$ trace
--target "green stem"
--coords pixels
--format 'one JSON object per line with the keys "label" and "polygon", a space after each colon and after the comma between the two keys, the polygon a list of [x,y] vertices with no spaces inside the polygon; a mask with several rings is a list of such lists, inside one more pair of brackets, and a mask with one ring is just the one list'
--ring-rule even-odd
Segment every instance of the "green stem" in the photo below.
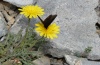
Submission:
{"label": "green stem", "polygon": [[10,35],[8,30],[7,36],[5,42],[6,45],[7,43],[7,42],[9,38]]}
{"label": "green stem", "polygon": [[24,36],[20,43],[19,42],[20,47],[21,47],[26,39],[28,33],[28,29],[30,25],[30,18],[29,20],[27,28],[26,26],[26,31]]}

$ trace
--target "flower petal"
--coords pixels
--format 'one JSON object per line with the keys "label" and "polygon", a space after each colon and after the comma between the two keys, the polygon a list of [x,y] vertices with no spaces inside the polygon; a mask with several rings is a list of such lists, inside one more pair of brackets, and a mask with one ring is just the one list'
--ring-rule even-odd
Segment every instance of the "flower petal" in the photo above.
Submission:
{"label": "flower petal", "polygon": [[50,39],[53,39],[59,37],[57,35],[60,31],[59,26],[58,26],[54,23],[49,25],[47,29],[43,26],[43,24],[39,22],[40,23],[35,24],[36,28],[35,27],[36,32],[37,32],[41,35],[39,36],[43,36]]}
{"label": "flower petal", "polygon": [[38,16],[42,16],[44,13],[44,9],[40,7],[37,5],[29,5],[25,6],[21,7],[22,8],[17,10],[21,11],[20,14],[22,14],[27,17],[30,18],[35,17],[33,18],[37,18],[37,14]]}

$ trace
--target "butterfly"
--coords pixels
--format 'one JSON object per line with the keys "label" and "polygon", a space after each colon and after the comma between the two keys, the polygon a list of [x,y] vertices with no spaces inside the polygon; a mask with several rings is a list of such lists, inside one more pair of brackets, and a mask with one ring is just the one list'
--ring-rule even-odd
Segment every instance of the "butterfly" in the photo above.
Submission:
{"label": "butterfly", "polygon": [[58,15],[50,15],[43,21],[38,15],[38,17],[43,24],[46,29],[48,28],[48,27],[53,21],[57,16]]}

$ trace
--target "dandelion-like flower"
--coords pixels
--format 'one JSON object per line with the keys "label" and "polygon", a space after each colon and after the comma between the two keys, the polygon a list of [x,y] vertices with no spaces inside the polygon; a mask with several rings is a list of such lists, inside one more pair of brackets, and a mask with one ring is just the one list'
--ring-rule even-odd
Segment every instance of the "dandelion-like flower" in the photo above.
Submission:
{"label": "dandelion-like flower", "polygon": [[22,14],[27,17],[30,18],[35,17],[33,18],[37,18],[37,14],[38,16],[42,16],[44,13],[44,9],[40,7],[37,5],[26,5],[28,6],[24,6],[20,9],[18,9],[22,12],[19,14]]}
{"label": "dandelion-like flower", "polygon": [[60,31],[59,26],[55,23],[49,25],[48,28],[45,28],[43,24],[40,22],[34,25],[37,27],[35,28],[36,32],[37,32],[41,35],[39,36],[43,36],[50,39],[53,39],[59,37],[57,35]]}

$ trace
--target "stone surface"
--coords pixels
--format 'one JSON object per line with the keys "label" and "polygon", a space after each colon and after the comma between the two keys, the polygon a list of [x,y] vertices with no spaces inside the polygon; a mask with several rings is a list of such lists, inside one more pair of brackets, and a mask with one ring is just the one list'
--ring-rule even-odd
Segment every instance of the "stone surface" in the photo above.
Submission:
{"label": "stone surface", "polygon": [[67,55],[64,56],[66,61],[69,65],[75,65],[75,63],[77,59],[74,57],[73,59],[73,56]]}
{"label": "stone surface", "polygon": [[10,27],[10,32],[16,34],[21,30],[25,30],[26,26],[27,28],[28,20],[22,15],[18,15],[16,18],[15,22],[11,28]]}
{"label": "stone surface", "polygon": [[[100,60],[99,45],[97,44],[96,43],[97,47],[98,48],[94,48],[92,52],[89,54],[88,59],[93,60]],[[96,13],[98,17],[98,22],[97,20],[98,23],[100,25],[100,0],[98,0],[98,6],[96,7],[95,8]],[[96,24],[97,28],[96,32],[98,33],[100,39],[100,26],[98,26],[98,25],[97,26]]]}
{"label": "stone surface", "polygon": [[89,61],[86,59],[81,59],[82,63],[82,65],[100,65],[100,62],[93,61]]}
{"label": "stone surface", "polygon": [[100,60],[100,56],[92,53],[91,52],[87,58],[90,60],[98,60],[96,61]]}
{"label": "stone surface", "polygon": [[56,58],[52,57],[54,58],[49,57],[50,59],[50,65],[68,65],[64,60],[64,58],[59,58],[61,59]]}
{"label": "stone surface", "polygon": [[47,57],[42,57],[38,59],[33,61],[34,64],[39,65],[50,65],[50,59]]}
{"label": "stone surface", "polygon": [[[58,38],[53,40],[52,43],[48,44],[48,46],[45,51],[47,50],[48,51],[47,53],[57,57],[63,57],[64,55],[65,54],[69,54],[69,52],[67,52],[67,50],[71,51],[71,54],[73,54],[77,52],[82,53],[80,52],[84,52],[85,48],[89,47],[93,47],[91,52],[92,56],[95,55],[100,56],[100,51],[99,53],[100,45],[100,39],[97,33],[96,32],[95,23],[97,22],[97,18],[98,18],[94,9],[98,4],[98,0],[91,0],[93,1],[89,0],[39,0],[37,4],[43,7],[45,11],[46,14],[42,17],[45,18],[49,15],[52,14],[57,14],[58,16],[55,21],[60,25],[61,32],[60,33],[58,37]],[[56,48],[60,49],[62,50],[58,52],[58,50],[53,50]],[[60,52],[64,53],[64,54],[60,54]],[[65,51],[66,50],[66,53]]]}
{"label": "stone surface", "polygon": [[[71,54],[71,51],[69,49],[65,49],[53,48],[47,46],[43,47],[45,48],[44,53],[52,55],[55,57],[62,58],[60,57],[64,56],[64,54],[68,53],[66,54]],[[49,45],[49,44],[48,43],[48,45]]]}
{"label": "stone surface", "polygon": [[[26,27],[28,26],[28,22],[29,22],[28,18],[24,17],[24,16],[19,14],[16,18],[15,21],[15,22],[11,28],[10,27],[10,32],[16,34],[18,34],[19,31],[22,30],[22,35],[26,34],[25,33]],[[36,24],[36,19],[31,19],[30,22],[30,27],[34,27],[35,22]]]}
{"label": "stone surface", "polygon": [[3,61],[2,65],[17,65],[15,64],[19,65],[23,65],[22,64],[20,61],[17,63],[14,62],[14,60],[8,60],[4,62]]}
{"label": "stone surface", "polygon": [[64,63],[64,65],[69,65],[66,63]]}
{"label": "stone surface", "polygon": [[100,62],[94,61],[90,61],[85,58],[79,58],[74,56],[68,55],[66,55],[64,56],[67,63],[69,63],[69,65],[100,65]]}
{"label": "stone surface", "polygon": [[26,5],[33,4],[37,2],[37,0],[2,0],[8,2],[18,7],[25,6]]}
{"label": "stone surface", "polygon": [[6,36],[7,30],[7,26],[6,28],[7,25],[5,20],[1,12],[0,13],[0,37],[4,36],[5,34]]}

